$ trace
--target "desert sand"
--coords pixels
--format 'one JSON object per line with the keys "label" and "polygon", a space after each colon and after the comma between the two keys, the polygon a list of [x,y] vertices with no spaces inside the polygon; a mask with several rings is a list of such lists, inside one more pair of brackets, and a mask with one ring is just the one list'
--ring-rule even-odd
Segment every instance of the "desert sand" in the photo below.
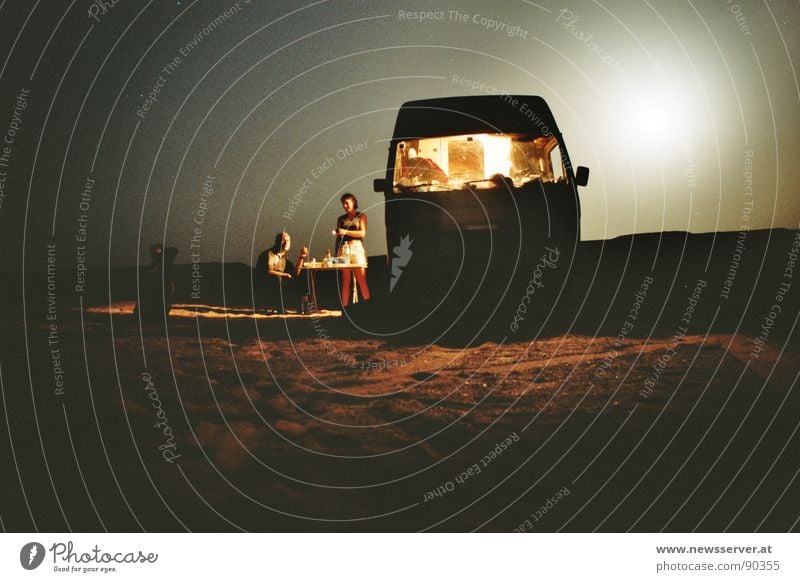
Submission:
{"label": "desert sand", "polygon": [[[309,316],[267,317],[219,306],[177,305],[166,326],[138,324],[129,302],[62,314],[58,322],[59,363],[64,375],[64,393],[56,393],[48,321],[27,321],[27,347],[13,339],[24,333],[22,320],[4,326],[3,397],[14,454],[4,466],[4,491],[11,491],[13,511],[2,515],[6,529],[146,531],[659,531],[783,531],[796,527],[798,398],[795,389],[799,360],[797,343],[772,342],[753,359],[753,334],[628,335],[566,333],[453,346],[363,337],[338,311]],[[649,386],[660,359],[664,366]]]}

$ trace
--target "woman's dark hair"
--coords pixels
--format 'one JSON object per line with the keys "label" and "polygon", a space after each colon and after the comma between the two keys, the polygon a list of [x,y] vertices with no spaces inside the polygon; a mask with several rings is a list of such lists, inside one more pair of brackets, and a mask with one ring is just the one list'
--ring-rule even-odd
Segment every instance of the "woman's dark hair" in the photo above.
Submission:
{"label": "woman's dark hair", "polygon": [[353,194],[349,193],[346,193],[341,196],[340,201],[343,204],[345,200],[350,199],[352,200],[354,205],[354,209],[358,209],[358,203],[356,198]]}

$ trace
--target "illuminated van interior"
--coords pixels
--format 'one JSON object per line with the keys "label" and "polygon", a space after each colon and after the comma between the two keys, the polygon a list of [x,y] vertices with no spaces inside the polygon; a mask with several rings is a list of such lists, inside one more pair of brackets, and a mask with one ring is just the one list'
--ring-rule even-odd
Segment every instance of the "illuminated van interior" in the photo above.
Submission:
{"label": "illuminated van interior", "polygon": [[394,192],[424,191],[505,188],[518,188],[530,182],[561,182],[567,180],[560,149],[555,136],[535,136],[527,134],[490,134],[484,133],[405,140],[398,142],[394,170]]}

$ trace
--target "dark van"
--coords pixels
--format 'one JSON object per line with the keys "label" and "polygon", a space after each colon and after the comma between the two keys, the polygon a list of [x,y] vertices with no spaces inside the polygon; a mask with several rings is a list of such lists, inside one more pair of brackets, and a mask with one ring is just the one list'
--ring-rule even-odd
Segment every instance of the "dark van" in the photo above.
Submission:
{"label": "dark van", "polygon": [[400,108],[389,150],[386,178],[375,180],[375,191],[384,192],[387,241],[390,262],[388,288],[393,305],[412,316],[409,324],[438,312],[455,319],[468,317],[475,323],[514,321],[515,305],[522,300],[533,277],[539,296],[527,301],[539,305],[544,295],[555,293],[580,238],[580,206],[577,187],[587,184],[589,170],[584,167],[572,168],[564,141],[546,101],[536,96],[502,95],[442,98],[407,102]]}

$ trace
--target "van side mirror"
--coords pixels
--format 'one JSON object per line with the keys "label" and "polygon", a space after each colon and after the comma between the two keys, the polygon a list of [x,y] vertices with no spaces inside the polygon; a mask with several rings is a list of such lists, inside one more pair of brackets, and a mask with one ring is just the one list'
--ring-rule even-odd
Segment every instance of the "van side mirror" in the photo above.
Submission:
{"label": "van side mirror", "polygon": [[386,188],[386,183],[387,183],[386,179],[374,179],[373,186],[374,192],[385,192]]}
{"label": "van side mirror", "polygon": [[589,174],[589,168],[582,166],[578,166],[575,175],[575,182],[577,186],[585,186],[588,184]]}

